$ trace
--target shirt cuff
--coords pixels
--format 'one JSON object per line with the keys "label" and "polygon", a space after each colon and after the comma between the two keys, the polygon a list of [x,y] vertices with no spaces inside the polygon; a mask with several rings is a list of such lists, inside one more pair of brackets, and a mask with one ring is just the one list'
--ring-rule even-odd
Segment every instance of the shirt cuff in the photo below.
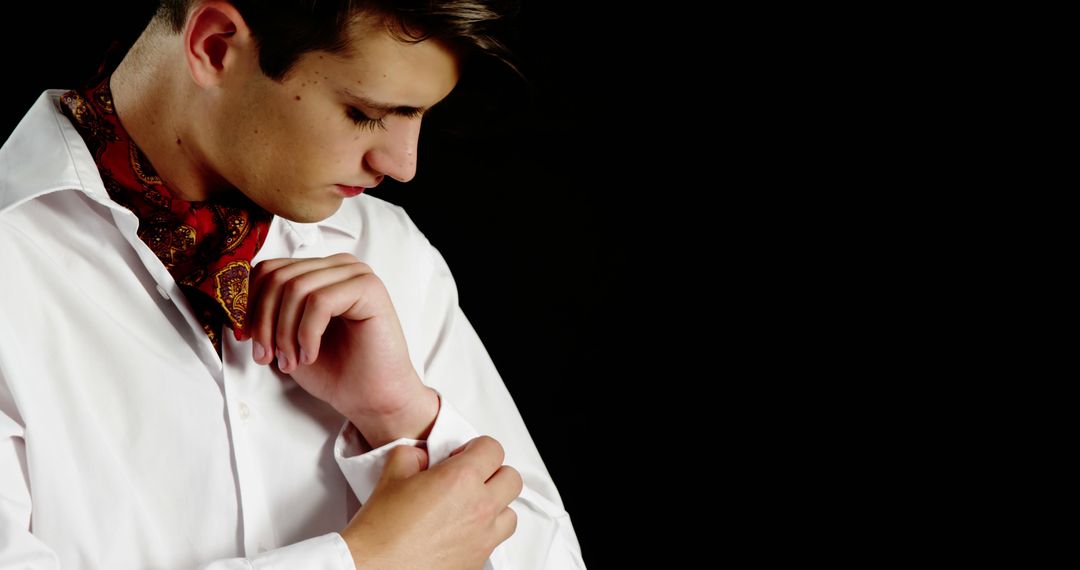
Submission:
{"label": "shirt cuff", "polygon": [[298,568],[317,570],[356,570],[351,553],[342,536],[336,532],[319,536],[268,551],[250,559],[251,565],[255,570],[292,570]]}
{"label": "shirt cuff", "polygon": [[429,456],[429,467],[437,464],[449,457],[450,453],[480,434],[462,416],[452,404],[436,389],[440,402],[439,411],[427,439],[400,438],[375,449],[371,449],[351,422],[347,421],[339,432],[334,445],[335,458],[358,500],[363,503],[368,500],[381,475],[389,450],[400,445],[411,445],[426,449]]}

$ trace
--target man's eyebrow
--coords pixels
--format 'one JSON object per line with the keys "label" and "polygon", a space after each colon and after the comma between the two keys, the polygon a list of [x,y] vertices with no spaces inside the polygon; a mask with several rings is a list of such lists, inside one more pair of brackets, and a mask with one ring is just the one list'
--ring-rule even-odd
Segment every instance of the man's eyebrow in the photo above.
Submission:
{"label": "man's eyebrow", "polygon": [[417,117],[429,110],[425,107],[417,107],[376,101],[365,96],[353,93],[347,89],[343,89],[342,93],[351,103],[379,111],[387,114],[405,117]]}

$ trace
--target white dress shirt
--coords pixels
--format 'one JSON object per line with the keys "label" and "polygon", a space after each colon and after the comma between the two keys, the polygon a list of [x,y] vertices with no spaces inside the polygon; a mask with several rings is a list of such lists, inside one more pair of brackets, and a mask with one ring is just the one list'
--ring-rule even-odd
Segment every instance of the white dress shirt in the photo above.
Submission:
{"label": "white dress shirt", "polygon": [[354,569],[349,550],[339,533],[374,489],[388,450],[398,445],[426,446],[433,466],[477,434],[489,434],[505,447],[505,462],[521,472],[525,489],[510,506],[518,515],[517,531],[494,551],[485,569],[584,569],[572,522],[519,412],[477,334],[459,307],[455,282],[445,261],[401,208],[368,194],[347,200],[336,214],[320,223],[302,224],[275,217],[256,261],[281,257],[321,257],[347,251],[371,266],[387,288],[402,325],[414,368],[442,401],[428,440],[399,439],[374,450],[365,448],[354,427],[328,405],[305,392],[289,377],[252,361],[250,341],[237,342],[230,332],[223,334],[223,358],[219,358],[171,274],[137,235],[136,215],[111,200],[85,143],[58,107],[59,89],[44,92],[0,150],[0,568]]}

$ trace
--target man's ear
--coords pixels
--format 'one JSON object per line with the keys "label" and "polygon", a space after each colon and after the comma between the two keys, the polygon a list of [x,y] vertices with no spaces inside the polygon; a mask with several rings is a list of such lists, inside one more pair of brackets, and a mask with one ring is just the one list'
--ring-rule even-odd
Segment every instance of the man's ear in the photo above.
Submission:
{"label": "man's ear", "polygon": [[249,58],[257,58],[257,51],[249,29],[240,14],[231,3],[218,1],[209,1],[197,5],[189,14],[183,35],[185,57],[193,80],[202,88],[220,84],[229,72],[245,67],[249,64]]}

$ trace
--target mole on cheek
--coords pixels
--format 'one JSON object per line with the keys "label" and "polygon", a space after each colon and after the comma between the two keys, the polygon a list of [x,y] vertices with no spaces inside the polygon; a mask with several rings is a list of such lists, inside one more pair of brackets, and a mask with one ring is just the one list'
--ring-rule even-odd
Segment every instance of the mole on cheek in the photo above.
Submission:
{"label": "mole on cheek", "polygon": [[296,95],[294,99],[298,101],[301,100],[301,96],[300,95]]}
{"label": "mole on cheek", "polygon": [[176,140],[176,144],[179,145],[183,144],[182,143],[181,139],[178,137]]}

